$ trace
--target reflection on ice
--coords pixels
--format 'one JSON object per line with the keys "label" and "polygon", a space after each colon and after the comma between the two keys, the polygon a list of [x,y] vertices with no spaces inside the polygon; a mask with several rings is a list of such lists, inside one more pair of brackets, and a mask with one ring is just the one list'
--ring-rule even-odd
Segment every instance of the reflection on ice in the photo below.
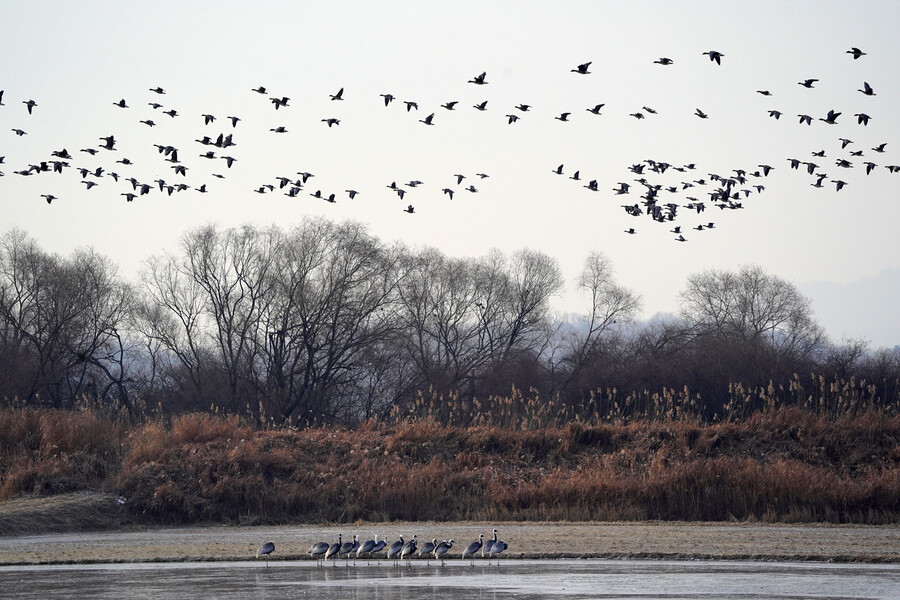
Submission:
{"label": "reflection on ice", "polygon": [[248,599],[314,598],[318,600],[459,599],[559,598],[564,599],[621,598],[900,598],[900,565],[839,565],[816,563],[768,563],[696,561],[608,561],[596,560],[508,561],[489,566],[454,560],[444,566],[417,564],[397,567],[383,562],[319,567],[309,562],[272,562],[267,569],[264,562],[206,563],[152,563],[66,566],[0,567],[0,588],[7,599],[59,596],[70,598],[205,598]]}

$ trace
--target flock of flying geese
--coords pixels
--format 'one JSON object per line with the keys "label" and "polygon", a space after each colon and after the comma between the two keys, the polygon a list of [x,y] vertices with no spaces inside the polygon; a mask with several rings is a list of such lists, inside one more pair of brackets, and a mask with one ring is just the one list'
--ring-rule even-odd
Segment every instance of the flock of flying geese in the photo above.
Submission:
{"label": "flock of flying geese", "polygon": [[[333,561],[332,566],[336,566],[336,561],[343,558],[347,567],[352,557],[354,564],[357,559],[365,558],[370,559],[382,553],[396,565],[405,560],[408,567],[412,558],[424,559],[428,565],[431,559],[440,560],[443,567],[455,542],[451,539],[439,542],[435,538],[419,547],[417,534],[407,541],[401,536],[388,547],[386,540],[379,540],[376,534],[374,538],[361,543],[358,535],[354,535],[351,541],[344,542],[340,533],[337,542],[330,544],[322,540],[314,544],[306,551],[321,565],[328,560]],[[468,559],[473,567],[478,554],[483,558],[488,558],[488,565],[492,559],[496,558],[498,567],[501,553],[509,547],[506,542],[498,539],[498,531],[495,527],[493,531],[493,538],[485,541],[483,533],[463,550],[461,556],[462,561]],[[268,563],[268,558],[275,550],[275,542],[269,541],[257,550],[256,557],[264,556]]]}
{"label": "flock of flying geese", "polygon": [[[649,218],[658,223],[672,223],[680,213],[702,213],[708,207],[733,210],[742,209],[747,198],[764,190],[765,186],[760,183],[775,167],[765,164],[735,169],[724,175],[713,173],[697,177],[695,164],[675,165],[662,160],[646,159],[627,168],[630,173],[638,177],[631,182],[620,182],[612,190],[615,196],[630,194],[632,186],[643,192],[639,200],[620,205],[629,216]],[[154,192],[171,195],[193,189],[200,193],[208,193],[207,183],[192,186],[187,183],[190,166],[182,162],[183,150],[171,144],[154,144],[162,161],[167,163],[172,177],[160,176],[151,181],[143,181],[127,174],[133,162],[125,156],[116,161],[116,172],[95,165],[74,167],[87,191],[99,186],[103,177],[131,184],[121,195],[129,202]],[[211,175],[220,180],[239,161],[229,148],[235,147],[234,132],[242,118],[227,115],[231,130],[201,136],[194,141],[202,147],[199,157],[223,166]],[[73,168],[74,156],[65,147],[12,172],[22,177],[47,173],[59,174]],[[280,176],[255,188],[254,193],[265,194],[278,191],[292,198],[299,197],[314,174],[307,171],[300,171],[295,174]],[[167,91],[158,86],[147,90],[153,97],[147,104],[155,112],[137,122],[151,128],[157,126],[153,114],[165,115],[157,119],[174,119],[182,116],[175,108],[164,109],[160,101]],[[485,172],[471,175],[455,173],[441,192],[451,200],[457,191],[480,192],[474,183],[489,178]],[[802,165],[807,173],[815,177],[814,187],[821,188],[829,178],[814,161],[789,158],[790,167],[797,170]],[[118,151],[116,135],[99,136],[100,144],[77,151],[92,156]],[[276,112],[291,106],[291,97],[272,94],[262,85],[250,91],[268,98]],[[424,182],[412,179],[406,183],[392,182],[385,186],[403,200]],[[532,105],[520,103],[504,117],[511,126],[531,111]],[[853,158],[866,156],[863,150],[850,149],[849,156],[837,158],[834,164],[839,169],[853,169]],[[647,178],[667,173],[683,173],[683,179],[676,185],[665,185]],[[332,203],[338,202],[338,193],[317,189],[308,195]],[[561,163],[551,172],[579,182],[583,180],[580,169],[569,174]],[[835,126],[842,113],[832,109],[816,120]],[[652,107],[644,106],[629,115],[637,120],[658,114]],[[718,66],[722,65],[724,54],[714,49],[701,53]],[[486,71],[467,81],[477,87],[489,84]],[[585,62],[570,70],[578,75],[589,75],[592,62]],[[853,114],[859,126],[866,126],[874,118],[863,112]],[[417,101],[401,100],[406,113],[420,110]],[[34,99],[22,100],[28,115],[33,115],[38,104]],[[590,179],[582,187],[592,192],[601,191],[598,179]],[[866,97],[877,95],[871,85],[866,81],[858,91]],[[218,118],[211,114],[201,114],[204,127],[213,127]],[[341,118],[327,117],[320,120],[329,128],[341,125]],[[434,111],[418,121],[425,126],[436,126]],[[670,230],[679,242],[687,241],[679,224]],[[671,57],[662,57],[652,62],[667,68],[675,63]],[[387,108],[397,99],[389,92],[379,95]],[[328,97],[334,102],[345,101],[343,87]],[[830,180],[838,192],[849,184],[839,177]],[[811,77],[797,83],[811,90],[819,80]],[[598,103],[585,110],[599,116],[606,103]],[[798,114],[800,124],[813,125],[813,115]],[[111,103],[120,110],[131,109],[126,98]],[[867,54],[855,47],[846,51],[855,60]],[[866,176],[879,166],[871,160],[864,160]],[[458,100],[440,104],[445,111],[457,110]],[[289,133],[286,126],[280,125],[268,130],[275,135]],[[567,123],[573,112],[562,112],[553,119]],[[715,223],[710,221],[691,228],[700,231],[713,228]],[[842,136],[839,140],[842,152],[854,141]],[[352,201],[361,192],[349,187],[344,192]],[[711,117],[698,107],[693,114],[702,120]],[[472,106],[478,111],[488,111],[486,100]],[[767,112],[776,121],[784,113],[774,109]],[[41,194],[48,204],[58,199],[54,194]],[[881,143],[871,150],[883,154],[887,143]],[[813,157],[825,158],[825,149],[812,152]],[[900,165],[884,165],[892,173],[900,171]],[[11,130],[18,137],[28,132],[17,127]],[[409,203],[402,211],[414,214],[415,206]],[[756,90],[763,96],[773,96],[769,90]],[[631,227],[624,232],[635,235],[636,229]],[[0,106],[4,106],[3,93],[0,89]],[[698,192],[706,186],[705,197]],[[0,168],[6,158],[0,155]],[[467,178],[470,185],[462,187]]]}

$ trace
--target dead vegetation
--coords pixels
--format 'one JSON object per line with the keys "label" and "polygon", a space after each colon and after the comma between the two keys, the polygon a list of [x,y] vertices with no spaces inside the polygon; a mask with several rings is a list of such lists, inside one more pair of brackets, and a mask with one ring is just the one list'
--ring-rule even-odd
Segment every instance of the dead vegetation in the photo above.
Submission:
{"label": "dead vegetation", "polygon": [[[446,425],[424,416],[387,424],[370,421],[358,428],[257,428],[240,418],[198,414],[128,423],[96,413],[12,408],[0,410],[0,499],[5,500],[91,491],[124,497],[127,518],[156,523],[228,522],[258,524],[410,520],[565,521],[650,520],[804,522],[886,524],[900,521],[900,417],[872,409],[837,416],[796,407],[764,409],[738,421],[707,423],[659,418],[617,423],[574,422],[540,428]],[[13,516],[7,515],[0,532],[17,531]]]}

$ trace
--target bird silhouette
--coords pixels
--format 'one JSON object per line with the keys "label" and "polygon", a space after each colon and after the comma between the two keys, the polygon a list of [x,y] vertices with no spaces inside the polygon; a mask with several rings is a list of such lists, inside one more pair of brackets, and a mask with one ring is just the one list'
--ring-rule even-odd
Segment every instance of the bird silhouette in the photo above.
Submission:
{"label": "bird silhouette", "polygon": [[600,104],[596,104],[593,108],[587,108],[586,110],[596,115],[600,115],[600,110],[605,106],[605,102]]}
{"label": "bird silhouette", "polygon": [[488,101],[484,101],[480,103],[473,106],[477,109],[480,111],[485,111]]}
{"label": "bird silhouette", "polygon": [[798,83],[798,84],[807,88],[813,88],[815,83],[819,81],[818,79],[806,79],[806,80],[799,82]]}
{"label": "bird silhouette", "polygon": [[712,51],[703,52],[702,55],[708,55],[710,60],[715,62],[719,65],[721,65],[721,59],[725,56],[721,52],[714,50],[710,50]]}
{"label": "bird silhouette", "polygon": [[697,108],[694,114],[700,118],[703,119],[707,119],[708,115],[701,110],[702,109]]}
{"label": "bird silhouette", "polygon": [[852,54],[854,59],[854,60],[858,59],[862,56],[866,55],[866,53],[855,47],[853,47],[849,50],[845,52],[851,54]]}
{"label": "bird silhouette", "polygon": [[657,60],[653,61],[654,64],[659,64],[665,66],[667,66],[675,63],[674,62],[671,58],[666,57],[662,57]]}
{"label": "bird silhouette", "polygon": [[412,205],[408,205],[408,207],[403,211],[411,214],[415,212],[414,206]]}
{"label": "bird silhouette", "polygon": [[486,76],[486,72],[482,72],[481,74],[476,76],[472,79],[467,82],[469,83],[473,83],[477,85],[486,85],[488,82],[485,80]]}
{"label": "bird silhouette", "polygon": [[574,69],[570,71],[574,72],[581,74],[590,74],[589,67],[593,61],[585,63],[579,65]]}
{"label": "bird silhouette", "polygon": [[454,110],[455,106],[458,102],[459,101],[448,101],[440,106],[448,110]]}
{"label": "bird silhouette", "polygon": [[564,122],[568,121],[568,116],[572,113],[568,112],[564,112],[557,116],[553,118]]}
{"label": "bird silhouette", "polygon": [[343,99],[344,88],[342,86],[336,94],[332,95],[330,95],[330,99],[333,101],[342,101]]}
{"label": "bird silhouette", "polygon": [[123,98],[117,102],[113,102],[113,104],[121,108],[129,108],[126,103],[125,99]]}
{"label": "bird silhouette", "polygon": [[430,125],[434,125],[433,121],[434,115],[434,113],[430,113],[425,119],[419,120],[419,122],[423,123],[430,126]]}
{"label": "bird silhouette", "polygon": [[866,82],[864,82],[864,87],[865,88],[857,90],[868,96],[872,96],[876,95],[872,87]]}
{"label": "bird silhouette", "polygon": [[386,107],[395,99],[393,95],[389,93],[387,94],[380,94],[380,96],[384,98],[384,103]]}
{"label": "bird silhouette", "polygon": [[819,120],[824,122],[828,124],[836,124],[836,120],[838,116],[843,113],[837,112],[833,110],[829,110],[825,118],[819,118]]}
{"label": "bird silhouette", "polygon": [[338,125],[340,124],[340,120],[336,118],[328,118],[326,119],[322,119],[322,122],[324,122],[327,124],[329,128],[333,125]]}
{"label": "bird silhouette", "polygon": [[858,113],[854,114],[858,119],[858,124],[862,125],[867,126],[869,121],[871,118],[870,116],[864,113]]}
{"label": "bird silhouette", "polygon": [[34,100],[30,99],[22,102],[26,104],[27,110],[30,116],[32,114],[33,110],[33,108],[37,106],[37,104]]}

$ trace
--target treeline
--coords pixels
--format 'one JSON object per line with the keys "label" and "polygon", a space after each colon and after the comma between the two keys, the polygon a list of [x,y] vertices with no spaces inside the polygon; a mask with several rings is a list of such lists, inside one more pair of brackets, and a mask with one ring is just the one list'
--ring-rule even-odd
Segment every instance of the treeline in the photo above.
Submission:
{"label": "treeline", "polygon": [[19,406],[66,409],[86,404],[134,415],[211,411],[241,415],[260,423],[310,426],[424,418],[451,425],[491,424],[539,427],[579,420],[588,423],[654,419],[736,420],[763,408],[791,404],[836,414],[878,409],[893,412],[900,403],[900,349],[870,349],[864,341],[830,342],[815,320],[810,303],[792,284],[750,265],[735,272],[706,271],[688,277],[679,314],[636,324],[641,297],[616,282],[610,261],[599,252],[589,255],[575,284],[586,300],[583,313],[565,323],[551,311],[551,299],[566,287],[556,260],[528,248],[507,256],[495,250],[480,258],[452,258],[432,248],[414,249],[378,240],[357,223],[309,219],[290,229],[245,227],[223,230],[210,225],[186,232],[176,252],[149,259],[138,283],[123,280],[112,261],[86,249],[65,257],[47,253],[27,234],[14,228],[0,237],[0,399]]}

